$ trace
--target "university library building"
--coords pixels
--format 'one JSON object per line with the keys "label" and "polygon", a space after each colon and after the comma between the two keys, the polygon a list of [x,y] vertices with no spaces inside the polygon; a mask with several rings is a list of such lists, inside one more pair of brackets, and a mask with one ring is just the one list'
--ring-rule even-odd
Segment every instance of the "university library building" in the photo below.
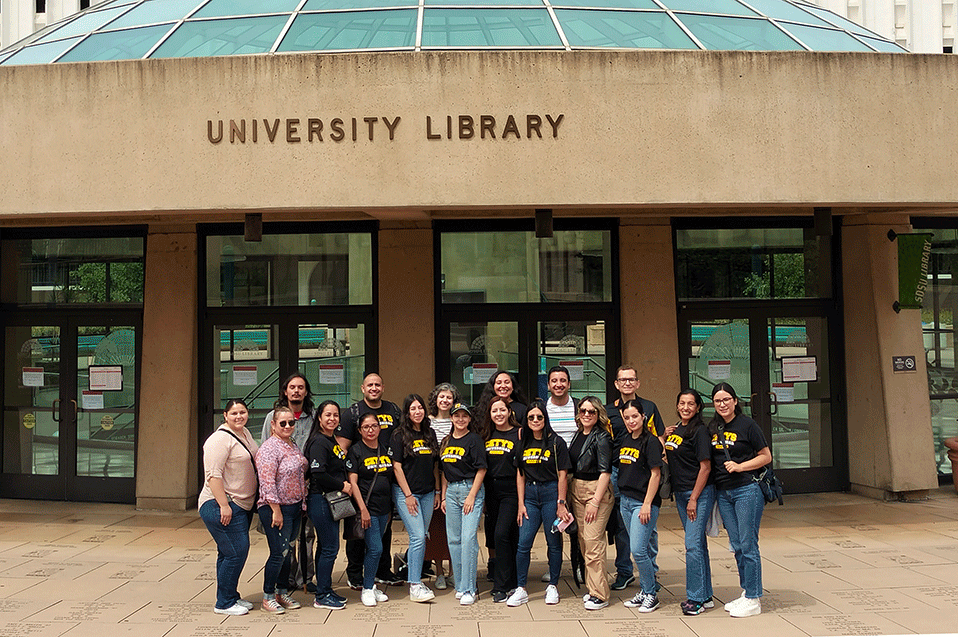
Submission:
{"label": "university library building", "polygon": [[248,400],[254,434],[290,371],[302,370],[318,399],[356,402],[364,370],[379,370],[390,401],[450,380],[472,404],[493,369],[509,369],[529,395],[545,395],[545,371],[559,363],[571,369],[573,395],[613,400],[616,367],[634,365],[645,396],[671,420],[679,388],[731,383],[769,441],[775,469],[792,493],[850,490],[882,499],[935,489],[950,469],[942,440],[958,435],[958,375],[955,370],[958,250],[958,57],[914,54],[844,18],[797,0],[110,0],[49,26],[0,52],[0,324],[3,340],[1,497],[128,502],[144,508],[178,510],[194,507],[201,479],[201,447],[230,397]]}

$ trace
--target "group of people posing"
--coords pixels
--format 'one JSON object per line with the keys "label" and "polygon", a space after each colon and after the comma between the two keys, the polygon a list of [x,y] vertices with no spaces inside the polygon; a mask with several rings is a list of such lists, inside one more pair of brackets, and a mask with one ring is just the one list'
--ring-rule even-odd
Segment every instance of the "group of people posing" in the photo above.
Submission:
{"label": "group of people posing", "polygon": [[[515,607],[527,603],[531,548],[541,527],[547,543],[546,604],[559,604],[563,530],[571,536],[574,576],[585,583],[584,608],[595,611],[609,605],[612,590],[623,590],[634,582],[632,558],[639,573],[639,591],[623,604],[648,614],[658,609],[657,525],[663,467],[668,466],[674,498],[685,533],[687,599],[680,605],[684,614],[696,615],[714,606],[706,526],[717,505],[736,559],[742,595],[724,605],[733,618],[760,614],[762,589],[758,533],[765,500],[754,474],[772,459],[759,425],[743,414],[734,389],[725,382],[714,386],[711,397],[716,415],[705,424],[702,397],[691,388],[678,393],[676,425],[664,426],[655,403],[638,397],[639,379],[633,366],[619,367],[615,382],[620,397],[607,406],[594,396],[572,398],[570,372],[561,365],[548,370],[548,399],[526,400],[511,373],[499,370],[490,378],[474,408],[462,403],[457,387],[443,382],[427,398],[410,393],[400,407],[383,398],[383,380],[377,373],[366,374],[362,384],[363,399],[344,410],[329,399],[314,407],[308,379],[297,373],[283,381],[280,400],[265,421],[260,446],[247,429],[248,409],[241,399],[228,402],[223,423],[204,444],[205,482],[198,509],[218,548],[216,613],[242,616],[254,606],[239,596],[237,585],[249,551],[249,529],[254,513],[259,515],[269,548],[261,609],[274,614],[301,607],[290,594],[297,582],[294,545],[315,538],[315,559],[301,559],[308,587],[315,573],[315,608],[341,610],[348,600],[333,589],[332,572],[340,547],[340,522],[334,520],[329,501],[342,493],[352,498],[364,537],[346,541],[347,581],[367,607],[389,600],[377,584],[401,584],[390,564],[391,516],[397,510],[410,538],[404,560],[410,600],[425,603],[436,595],[422,580],[427,564],[434,568],[436,589],[453,582],[460,605],[473,605],[477,601],[478,531],[483,518],[493,601]],[[607,532],[615,536],[615,580],[607,573]]]}

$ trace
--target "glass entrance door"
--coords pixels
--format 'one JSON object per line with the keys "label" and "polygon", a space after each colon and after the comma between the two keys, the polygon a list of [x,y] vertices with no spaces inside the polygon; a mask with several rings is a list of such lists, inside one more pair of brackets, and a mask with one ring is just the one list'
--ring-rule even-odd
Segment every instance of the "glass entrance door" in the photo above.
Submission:
{"label": "glass entrance door", "polygon": [[44,320],[32,321],[25,317],[10,316],[4,327],[5,375],[3,389],[3,480],[0,484],[0,497],[134,502],[135,451],[137,424],[137,353],[139,346],[138,319],[115,312],[116,324],[106,324],[101,320],[55,314]]}
{"label": "glass entrance door", "polygon": [[770,445],[774,467],[793,493],[842,489],[845,485],[845,457],[840,436],[836,436],[837,395],[831,371],[832,350],[825,317],[751,309],[739,317],[717,316],[715,311],[685,311],[681,317],[684,373],[689,385],[701,392],[706,402],[706,419],[713,414],[708,398],[712,387],[718,382],[727,382],[735,388],[744,412],[760,424]]}

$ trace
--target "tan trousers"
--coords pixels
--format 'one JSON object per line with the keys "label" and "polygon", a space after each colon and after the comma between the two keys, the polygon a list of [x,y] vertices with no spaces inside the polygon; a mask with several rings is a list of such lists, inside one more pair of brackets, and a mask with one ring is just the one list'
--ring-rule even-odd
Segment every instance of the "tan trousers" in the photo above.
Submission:
{"label": "tan trousers", "polygon": [[573,512],[578,524],[578,536],[586,573],[586,583],[590,594],[604,601],[609,600],[611,595],[606,565],[607,561],[607,541],[605,535],[606,526],[613,511],[614,499],[611,487],[602,495],[596,518],[592,523],[585,523],[587,503],[593,499],[598,481],[571,480],[571,497]]}

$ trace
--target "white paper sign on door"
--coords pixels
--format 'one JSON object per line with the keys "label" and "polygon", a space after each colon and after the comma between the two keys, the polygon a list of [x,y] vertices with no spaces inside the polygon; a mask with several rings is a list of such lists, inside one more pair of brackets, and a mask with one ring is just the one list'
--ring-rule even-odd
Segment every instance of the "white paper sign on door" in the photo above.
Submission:
{"label": "white paper sign on door", "polygon": [[570,381],[580,381],[584,379],[584,361],[580,360],[572,360],[568,361],[560,361],[558,365],[565,367],[569,370]]}
{"label": "white paper sign on door", "polygon": [[24,387],[44,387],[44,368],[24,367],[22,370],[22,383]]}
{"label": "white paper sign on door", "polygon": [[778,403],[790,403],[794,402],[794,385],[791,383],[772,383],[772,391],[775,395],[775,401]]}
{"label": "white paper sign on door", "polygon": [[472,367],[473,371],[473,375],[472,384],[482,384],[488,382],[498,369],[498,365],[495,363],[474,363]]}
{"label": "white paper sign on door", "polygon": [[340,384],[344,383],[344,364],[321,364],[319,367],[319,380],[320,384]]}
{"label": "white paper sign on door", "polygon": [[811,356],[809,357],[784,357],[781,359],[782,363],[782,378],[783,382],[816,382],[818,378],[816,357]]}
{"label": "white paper sign on door", "polygon": [[708,377],[712,380],[725,380],[731,378],[731,360],[710,360],[708,363]]}
{"label": "white paper sign on door", "polygon": [[242,366],[234,365],[232,370],[233,374],[233,384],[237,386],[256,386],[258,375],[256,366]]}
{"label": "white paper sign on door", "polygon": [[99,410],[104,408],[103,392],[83,390],[81,394],[81,405],[84,410]]}

